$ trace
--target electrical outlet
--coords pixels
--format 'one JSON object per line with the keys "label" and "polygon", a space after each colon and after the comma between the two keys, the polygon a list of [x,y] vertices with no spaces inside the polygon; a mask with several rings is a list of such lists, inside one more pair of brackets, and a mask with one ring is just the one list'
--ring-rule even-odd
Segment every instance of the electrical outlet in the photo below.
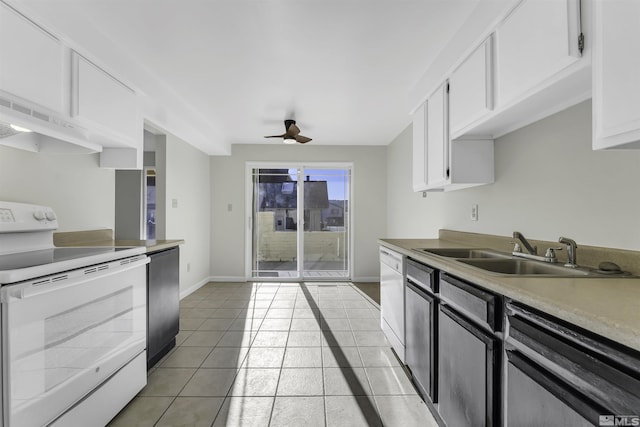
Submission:
{"label": "electrical outlet", "polygon": [[172,200],[172,208],[178,208],[178,199],[174,198]]}
{"label": "electrical outlet", "polygon": [[478,221],[478,204],[472,204],[471,211],[471,220],[474,221]]}
{"label": "electrical outlet", "polygon": [[191,268],[191,264],[189,263],[187,263],[186,266],[187,272],[190,272]]}

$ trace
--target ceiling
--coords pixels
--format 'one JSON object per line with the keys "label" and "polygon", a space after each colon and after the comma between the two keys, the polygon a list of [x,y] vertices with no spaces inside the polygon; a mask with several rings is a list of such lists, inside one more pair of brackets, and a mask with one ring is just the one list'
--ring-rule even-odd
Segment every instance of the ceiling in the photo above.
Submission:
{"label": "ceiling", "polygon": [[481,0],[8,0],[13,4],[83,51],[89,53],[91,58],[147,96],[164,104],[167,111],[174,111],[182,120],[173,121],[192,128],[193,140],[186,134],[181,137],[208,154],[230,153],[230,144],[280,144],[279,140],[267,140],[262,136],[284,133],[283,119],[294,118],[304,135],[313,138],[313,145],[386,145],[410,123],[409,92]]}

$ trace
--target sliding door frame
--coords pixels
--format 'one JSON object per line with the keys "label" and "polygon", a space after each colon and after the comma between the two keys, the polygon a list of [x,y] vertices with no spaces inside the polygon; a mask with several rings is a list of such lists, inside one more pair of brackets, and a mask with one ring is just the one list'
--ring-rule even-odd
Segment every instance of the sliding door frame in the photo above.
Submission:
{"label": "sliding door frame", "polygon": [[[300,162],[246,161],[245,166],[245,276],[247,281],[274,282],[332,281],[351,281],[354,269],[353,265],[355,248],[354,239],[354,185],[354,162]],[[332,277],[323,278],[321,277],[305,278],[303,260],[301,256],[297,257],[297,266],[300,277],[295,278],[275,277],[252,277],[253,245],[253,200],[254,194],[253,169],[268,169],[283,168],[300,170],[311,169],[349,169],[348,208],[349,212],[348,221],[348,235],[349,247],[347,276],[338,278]],[[298,229],[297,236],[297,255],[303,254],[304,245],[304,209],[296,209]],[[304,200],[304,185],[297,185],[297,194],[298,200]]]}

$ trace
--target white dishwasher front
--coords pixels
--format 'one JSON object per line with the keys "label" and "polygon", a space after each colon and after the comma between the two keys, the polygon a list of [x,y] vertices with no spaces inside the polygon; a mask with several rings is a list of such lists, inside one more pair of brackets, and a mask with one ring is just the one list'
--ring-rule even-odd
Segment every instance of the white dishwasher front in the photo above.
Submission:
{"label": "white dishwasher front", "polygon": [[405,298],[404,275],[404,257],[400,254],[393,251],[385,247],[380,247],[380,290],[381,324],[382,330],[389,341],[400,360],[405,364]]}

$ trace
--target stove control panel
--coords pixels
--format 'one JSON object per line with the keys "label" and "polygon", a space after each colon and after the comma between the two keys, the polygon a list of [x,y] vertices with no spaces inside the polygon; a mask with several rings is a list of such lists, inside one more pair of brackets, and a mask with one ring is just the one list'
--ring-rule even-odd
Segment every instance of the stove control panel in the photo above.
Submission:
{"label": "stove control panel", "polygon": [[58,224],[56,214],[50,207],[21,203],[0,201],[0,233],[6,233],[53,230],[58,229]]}

